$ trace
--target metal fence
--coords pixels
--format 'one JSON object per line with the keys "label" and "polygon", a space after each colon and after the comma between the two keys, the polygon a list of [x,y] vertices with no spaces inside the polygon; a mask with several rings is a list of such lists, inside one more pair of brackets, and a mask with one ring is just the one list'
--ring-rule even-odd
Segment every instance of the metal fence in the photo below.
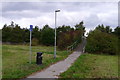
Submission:
{"label": "metal fence", "polygon": [[71,45],[67,47],[67,51],[71,51],[75,49],[77,46],[79,42],[79,41],[80,40],[76,41]]}

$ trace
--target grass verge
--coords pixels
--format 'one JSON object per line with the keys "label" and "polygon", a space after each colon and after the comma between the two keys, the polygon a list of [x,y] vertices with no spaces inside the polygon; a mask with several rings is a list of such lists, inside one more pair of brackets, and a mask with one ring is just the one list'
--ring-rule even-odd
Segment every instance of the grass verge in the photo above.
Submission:
{"label": "grass verge", "polygon": [[71,67],[65,72],[60,75],[60,77],[65,78],[118,78],[118,56],[104,55],[88,54],[84,54],[82,55],[81,55]]}
{"label": "grass verge", "polygon": [[[43,69],[56,62],[62,60],[66,58],[70,53],[69,53],[66,51],[57,51],[57,57],[55,60],[53,57],[54,51],[54,47],[46,46],[33,46],[32,49],[32,64],[29,64],[29,46],[21,45],[2,45],[2,78],[21,78],[26,77],[26,76],[31,74],[35,72]],[[39,66],[40,65],[36,65],[36,53],[39,52],[43,52],[43,64]]]}

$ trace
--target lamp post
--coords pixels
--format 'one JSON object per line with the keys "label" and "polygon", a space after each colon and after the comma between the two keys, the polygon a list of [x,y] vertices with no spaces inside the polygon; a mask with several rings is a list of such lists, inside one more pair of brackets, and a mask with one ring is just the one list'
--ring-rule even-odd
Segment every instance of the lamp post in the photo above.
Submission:
{"label": "lamp post", "polygon": [[57,26],[56,20],[57,16],[57,12],[60,12],[60,10],[55,10],[55,41],[54,46],[55,44],[54,49],[54,58],[56,58],[56,24]]}

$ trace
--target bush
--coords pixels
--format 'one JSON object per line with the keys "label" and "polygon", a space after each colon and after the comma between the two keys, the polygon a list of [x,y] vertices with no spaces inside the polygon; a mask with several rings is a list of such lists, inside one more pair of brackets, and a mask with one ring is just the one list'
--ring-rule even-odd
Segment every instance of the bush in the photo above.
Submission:
{"label": "bush", "polygon": [[57,45],[59,49],[64,50],[62,49],[67,49],[68,46],[72,45],[75,41],[79,41],[79,44],[81,42],[81,38],[82,34],[80,31],[81,30],[75,30],[77,31],[72,31],[61,33],[58,38],[58,42],[57,40],[58,45]]}
{"label": "bush", "polygon": [[35,38],[33,38],[32,41],[32,46],[37,46],[39,44],[39,40]]}
{"label": "bush", "polygon": [[118,48],[117,43],[118,41],[116,40],[118,40],[116,36],[110,33],[109,34],[104,32],[102,32],[99,30],[93,30],[95,31],[91,31],[89,34],[88,39],[87,37],[87,42],[86,49],[84,49],[88,52],[93,53],[91,52],[98,53],[104,53],[107,54],[105,53],[110,54],[112,55],[117,53],[117,46]]}
{"label": "bush", "polygon": [[72,39],[71,40],[70,34],[66,33],[61,33],[61,35],[59,37],[58,41],[58,45],[57,45],[59,49],[64,50],[62,49],[66,49],[69,44],[70,44]]}

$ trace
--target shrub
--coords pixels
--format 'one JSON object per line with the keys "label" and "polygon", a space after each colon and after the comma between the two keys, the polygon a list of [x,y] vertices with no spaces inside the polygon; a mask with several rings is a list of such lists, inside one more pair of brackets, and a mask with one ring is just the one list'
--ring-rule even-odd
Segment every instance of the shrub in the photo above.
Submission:
{"label": "shrub", "polygon": [[70,34],[66,33],[61,33],[61,35],[59,37],[58,41],[58,45],[57,45],[59,49],[64,50],[62,49],[66,49],[69,44],[70,44],[72,39],[71,40]]}
{"label": "shrub", "polygon": [[79,44],[81,42],[81,38],[82,34],[81,34],[80,30],[75,30],[77,31],[72,31],[61,33],[58,38],[58,42],[57,40],[58,45],[57,45],[59,49],[64,50],[62,49],[67,49],[68,46],[72,45],[75,41],[79,41]]}
{"label": "shrub", "polygon": [[32,46],[37,46],[39,44],[39,40],[35,38],[33,38],[32,41]]}
{"label": "shrub", "polygon": [[93,30],[95,31],[91,31],[89,34],[88,38],[87,39],[87,43],[85,51],[86,49],[87,52],[94,53],[92,52],[97,53],[102,53],[113,54],[111,55],[118,53],[116,52],[117,50],[117,37],[112,34],[108,33],[110,34],[103,32],[102,32],[99,30]]}

